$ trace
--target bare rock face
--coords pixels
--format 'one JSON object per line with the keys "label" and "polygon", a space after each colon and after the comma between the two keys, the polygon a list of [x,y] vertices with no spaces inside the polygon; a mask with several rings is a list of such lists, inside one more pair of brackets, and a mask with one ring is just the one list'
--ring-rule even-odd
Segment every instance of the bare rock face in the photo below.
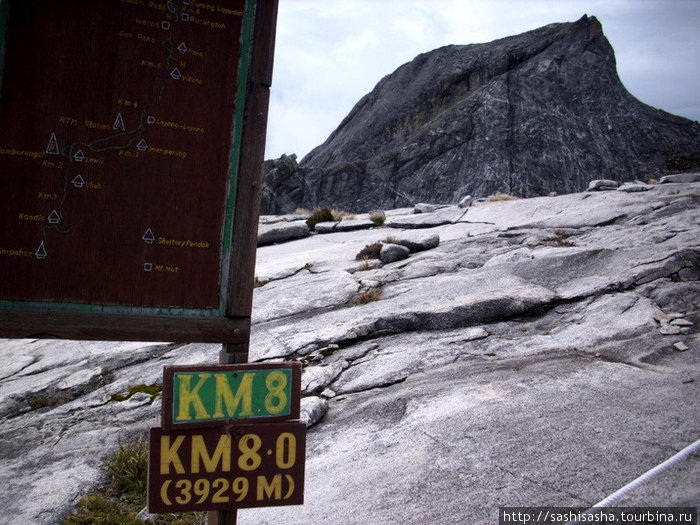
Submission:
{"label": "bare rock face", "polygon": [[361,99],[330,137],[297,164],[294,155],[266,163],[263,209],[267,213],[284,213],[296,208],[329,205],[351,211],[410,206],[417,202],[457,203],[466,193],[480,198],[499,191],[523,197],[582,191],[591,179],[643,180],[669,172],[694,170],[700,162],[700,124],[642,104],[625,89],[617,75],[614,53],[596,18],[585,16],[574,23],[552,24],[526,33],[485,44],[448,46],[420,55],[380,81],[372,92]]}
{"label": "bare rock face", "polygon": [[[316,234],[258,248],[249,361],[264,363],[295,360],[303,364],[301,417],[307,424],[304,505],[241,509],[237,524],[333,525],[494,523],[495,509],[507,502],[537,502],[559,507],[592,505],[698,439],[700,430],[700,238],[698,234],[700,182],[669,182],[641,192],[599,191],[506,201],[476,201],[467,210],[455,206],[415,215],[412,208],[386,211],[387,227]],[[102,459],[159,423],[163,400],[156,387],[162,386],[163,366],[213,363],[218,357],[221,345],[39,340],[0,340],[0,525],[59,525],[80,499],[105,485]],[[684,462],[628,493],[618,506],[699,506],[700,462],[688,455]],[[383,265],[355,259],[361,247],[389,240],[409,257]],[[438,216],[431,227],[417,230],[404,219]],[[284,224],[294,217],[265,217],[262,224]],[[365,303],[354,300],[371,289],[382,292]]]}

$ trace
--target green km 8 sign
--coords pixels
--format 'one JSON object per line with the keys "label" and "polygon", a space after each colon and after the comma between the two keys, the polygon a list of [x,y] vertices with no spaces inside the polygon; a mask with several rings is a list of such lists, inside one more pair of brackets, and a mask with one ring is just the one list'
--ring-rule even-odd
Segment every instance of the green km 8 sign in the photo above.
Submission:
{"label": "green km 8 sign", "polygon": [[299,403],[301,366],[297,363],[284,364],[273,364],[164,367],[163,427],[167,429],[210,426],[220,426],[228,421],[244,422],[279,421],[299,418]]}

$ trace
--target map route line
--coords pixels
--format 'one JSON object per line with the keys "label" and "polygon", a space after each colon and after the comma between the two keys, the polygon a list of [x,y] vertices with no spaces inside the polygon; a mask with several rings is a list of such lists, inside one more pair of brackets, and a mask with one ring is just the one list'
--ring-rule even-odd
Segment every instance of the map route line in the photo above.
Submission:
{"label": "map route line", "polygon": [[[72,232],[73,224],[66,223],[63,209],[69,190],[71,170],[75,162],[82,162],[84,158],[83,147],[94,153],[100,153],[108,151],[129,150],[137,140],[142,139],[146,128],[146,118],[149,110],[161,104],[169,81],[168,77],[175,79],[169,71],[171,66],[177,63],[178,59],[173,52],[173,39],[176,23],[180,19],[179,7],[174,6],[172,1],[168,1],[168,9],[173,15],[173,21],[168,21],[167,32],[167,37],[159,42],[160,46],[167,52],[163,64],[161,76],[161,83],[154,101],[142,104],[137,125],[133,128],[88,142],[72,142],[63,147],[58,153],[68,161],[63,171],[63,181],[60,201],[52,214],[56,214],[54,221],[49,220],[49,224],[42,224],[42,239],[35,254],[36,258],[43,259],[50,254],[48,238],[48,233],[51,229],[63,235]],[[124,144],[100,147],[99,145],[119,138],[133,136]],[[51,140],[55,140],[53,134]]]}

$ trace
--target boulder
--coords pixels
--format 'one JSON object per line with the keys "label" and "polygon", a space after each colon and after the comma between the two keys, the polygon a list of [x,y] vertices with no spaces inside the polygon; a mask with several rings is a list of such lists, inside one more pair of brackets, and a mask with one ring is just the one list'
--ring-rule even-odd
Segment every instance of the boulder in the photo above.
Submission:
{"label": "boulder", "polygon": [[438,246],[440,242],[440,237],[438,233],[420,234],[414,234],[406,233],[398,236],[393,234],[391,237],[393,243],[407,247],[412,253],[426,250],[434,248]]}
{"label": "boulder", "polygon": [[590,191],[598,191],[613,190],[617,189],[621,184],[616,181],[608,179],[597,179],[589,182],[587,190]]}
{"label": "boulder", "polygon": [[465,210],[455,207],[446,207],[431,213],[423,213],[415,215],[393,217],[387,220],[386,226],[393,228],[415,229],[424,228],[430,228],[452,223],[458,221],[464,215]]}
{"label": "boulder", "polygon": [[294,222],[280,222],[269,224],[263,224],[259,225],[257,245],[262,246],[278,243],[310,236],[310,231],[305,222],[296,221]]}
{"label": "boulder", "polygon": [[419,203],[414,206],[414,213],[418,214],[423,213],[430,213],[434,212],[439,209],[447,206],[445,205],[434,204],[424,203]]}
{"label": "boulder", "polygon": [[617,188],[617,191],[634,192],[645,191],[650,191],[654,186],[640,182],[625,182]]}
{"label": "boulder", "polygon": [[314,225],[314,232],[321,234],[330,233],[335,231],[336,227],[339,223],[339,221],[326,221],[322,222],[319,222]]}
{"label": "boulder", "polygon": [[474,199],[471,195],[467,195],[459,201],[458,206],[460,208],[466,208],[470,207],[473,203]]}
{"label": "boulder", "polygon": [[696,172],[694,173],[685,173],[673,174],[664,176],[660,179],[659,183],[685,183],[700,182],[700,172]]}
{"label": "boulder", "polygon": [[382,246],[380,253],[380,260],[385,264],[402,260],[408,258],[410,251],[407,247],[398,244],[388,243]]}

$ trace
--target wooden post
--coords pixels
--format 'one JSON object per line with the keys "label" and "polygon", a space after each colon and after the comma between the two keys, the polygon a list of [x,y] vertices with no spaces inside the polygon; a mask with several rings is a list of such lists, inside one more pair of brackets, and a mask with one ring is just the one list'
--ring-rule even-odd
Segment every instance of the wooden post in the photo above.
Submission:
{"label": "wooden post", "polygon": [[[239,214],[240,206],[236,210],[234,224],[234,251],[231,264],[232,274],[242,277],[228,290],[230,310],[226,314],[231,317],[244,316],[250,320],[254,282],[255,254],[262,182],[262,166],[264,158],[267,118],[273,63],[278,0],[257,0],[250,74],[244,119],[242,147],[239,170],[253,175],[251,185],[237,189],[240,193],[237,200],[244,199],[251,204],[245,215]],[[250,330],[245,330],[245,342],[224,343],[218,359],[220,364],[248,363],[249,338]],[[207,525],[236,525],[238,512],[234,509],[229,511],[212,511],[208,513]]]}

